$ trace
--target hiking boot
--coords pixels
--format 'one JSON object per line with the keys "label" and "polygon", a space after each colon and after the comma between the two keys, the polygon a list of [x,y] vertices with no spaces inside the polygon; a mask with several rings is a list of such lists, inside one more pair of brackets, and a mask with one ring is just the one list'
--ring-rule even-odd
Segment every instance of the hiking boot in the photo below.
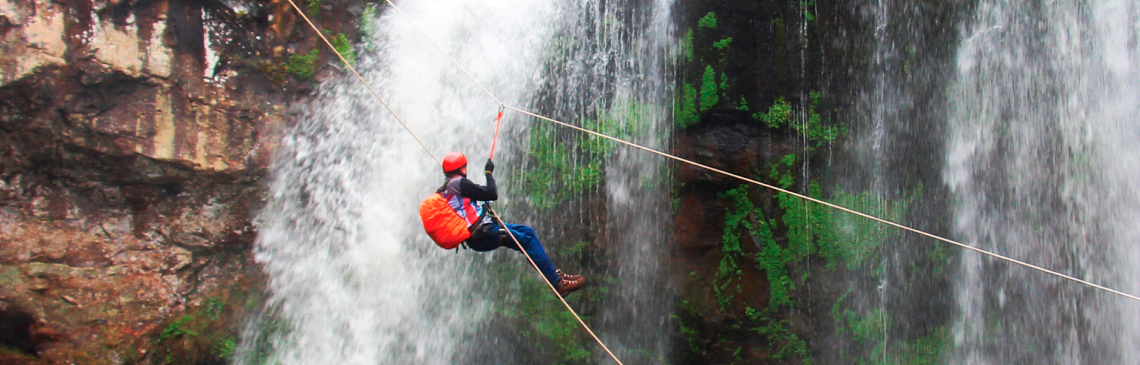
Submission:
{"label": "hiking boot", "polygon": [[572,280],[566,277],[564,277],[556,284],[556,288],[560,296],[564,297],[573,292],[577,290],[582,288],[585,284],[585,279],[579,276],[578,275],[578,279]]}
{"label": "hiking boot", "polygon": [[580,275],[570,275],[563,273],[560,269],[556,269],[556,273],[560,278],[565,279],[574,280],[578,280],[582,278],[582,276]]}

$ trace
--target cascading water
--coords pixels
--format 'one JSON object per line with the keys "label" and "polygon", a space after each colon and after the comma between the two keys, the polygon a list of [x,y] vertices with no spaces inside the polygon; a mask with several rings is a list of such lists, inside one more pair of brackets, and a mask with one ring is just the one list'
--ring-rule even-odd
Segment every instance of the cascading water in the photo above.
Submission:
{"label": "cascading water", "polygon": [[[442,252],[425,237],[415,214],[420,199],[436,189],[442,178],[436,163],[354,78],[340,77],[326,83],[283,140],[273,171],[270,200],[261,216],[257,255],[269,276],[270,299],[264,314],[249,325],[236,357],[238,362],[287,364],[466,363],[481,358],[501,363],[527,361],[498,353],[505,347],[486,323],[504,296],[520,285],[541,285],[539,281],[507,284],[491,274],[513,264],[521,275],[536,275],[515,252],[504,249],[492,254]],[[670,82],[664,75],[672,32],[668,1],[615,3],[605,2],[466,1],[456,0],[398,4],[445,50],[506,104],[521,106],[572,122],[596,114],[620,115],[620,110],[636,110],[638,129],[627,137],[659,149],[664,143]],[[608,253],[620,265],[605,274],[616,282],[604,296],[596,331],[622,353],[638,352],[657,360],[668,354],[670,300],[664,293],[658,264],[664,257],[661,214],[651,212],[664,209],[662,160],[619,150],[606,159],[607,230],[613,241]],[[369,31],[373,34],[356,67],[438,157],[450,150],[464,151],[477,172],[490,148],[496,104],[395,11],[383,11]],[[538,123],[507,112],[496,156],[501,199],[497,207],[518,223],[540,226],[561,217],[555,210],[511,217],[513,201],[523,202],[518,182],[504,181],[524,174],[526,159],[517,140]],[[543,236],[548,253],[566,244]],[[619,125],[634,122],[617,116]],[[553,74],[554,70],[578,70]]]}
{"label": "cascading water", "polygon": [[[1134,294],[1140,287],[1140,271],[1137,267],[1140,207],[1140,149],[1134,148],[1140,134],[1140,5],[1137,1],[1055,2],[1023,1],[981,1],[965,26],[957,58],[957,78],[951,87],[947,163],[943,178],[954,194],[954,234],[965,242]],[[958,312],[954,327],[954,363],[1114,364],[1135,361],[1140,344],[1140,320],[1134,314],[1138,304],[1115,296],[976,255],[964,254],[956,287]]]}

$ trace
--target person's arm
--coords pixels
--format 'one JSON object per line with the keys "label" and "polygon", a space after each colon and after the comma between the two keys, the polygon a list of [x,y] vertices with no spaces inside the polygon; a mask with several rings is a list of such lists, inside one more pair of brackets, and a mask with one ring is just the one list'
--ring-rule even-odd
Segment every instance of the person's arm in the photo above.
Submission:
{"label": "person's arm", "polygon": [[460,182],[460,195],[475,201],[493,201],[498,199],[496,184],[491,172],[486,173],[487,186],[482,186],[464,177]]}

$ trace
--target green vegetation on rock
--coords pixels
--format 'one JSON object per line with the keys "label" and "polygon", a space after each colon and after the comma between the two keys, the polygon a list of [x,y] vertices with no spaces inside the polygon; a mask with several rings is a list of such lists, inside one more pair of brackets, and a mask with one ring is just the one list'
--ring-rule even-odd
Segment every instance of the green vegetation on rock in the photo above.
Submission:
{"label": "green vegetation on rock", "polygon": [[771,129],[779,128],[788,123],[791,113],[791,105],[783,97],[779,97],[772,105],[767,113],[759,112],[753,114],[753,118],[765,122]]}
{"label": "green vegetation on rock", "polygon": [[698,21],[698,27],[702,28],[715,29],[717,28],[717,18],[715,12],[709,12],[703,17]]}
{"label": "green vegetation on rock", "polygon": [[[612,154],[614,142],[597,136],[575,132],[576,138],[568,139],[557,133],[561,130],[543,122],[529,130],[530,139],[527,153],[531,163],[522,177],[529,204],[540,209],[549,209],[596,186],[604,179],[606,158]],[[646,118],[650,112],[647,105],[632,101],[617,102],[608,110],[598,111],[596,118],[585,118],[580,121],[581,127],[621,139],[627,139],[647,126]]]}
{"label": "green vegetation on rock", "polygon": [[809,103],[807,113],[806,123],[802,122],[798,123],[792,121],[793,112],[791,104],[785,99],[781,97],[776,100],[766,113],[762,112],[753,113],[752,117],[765,123],[771,128],[776,129],[788,126],[796,133],[806,136],[812,147],[819,147],[825,144],[831,144],[838,138],[847,133],[846,126],[842,123],[827,125],[822,124],[822,117],[819,111],[822,94],[812,90],[809,94]]}
{"label": "green vegetation on rock", "polygon": [[681,88],[681,95],[677,104],[674,110],[674,122],[677,127],[682,129],[697,124],[700,118],[697,108],[697,89],[688,83],[684,83]]}
{"label": "green vegetation on rock", "polygon": [[319,57],[319,49],[312,49],[308,54],[290,55],[285,65],[286,71],[303,79],[307,79],[312,77],[315,75],[316,67]]}
{"label": "green vegetation on rock", "polygon": [[194,307],[185,314],[176,318],[165,326],[155,339],[153,348],[161,349],[155,354],[166,364],[195,364],[213,361],[229,360],[233,357],[237,343],[238,328],[232,321],[248,310],[252,303],[258,302],[260,298],[243,295],[228,295],[224,297],[216,296],[209,297],[203,304]]}
{"label": "green vegetation on rock", "polygon": [[710,65],[705,68],[702,78],[700,93],[700,111],[704,112],[709,110],[719,102],[718,86],[716,80],[716,73]]}
{"label": "green vegetation on rock", "polygon": [[694,62],[694,46],[693,39],[694,33],[691,27],[686,33],[683,39],[681,46],[681,52],[685,57],[686,61],[690,63]]}
{"label": "green vegetation on rock", "polygon": [[733,38],[731,37],[727,37],[713,43],[713,48],[717,49],[718,50],[726,50],[730,45],[733,40]]}
{"label": "green vegetation on rock", "polygon": [[815,15],[811,12],[810,8],[815,6],[815,0],[810,0],[808,1],[800,1],[800,5],[803,10],[804,19],[808,22],[812,22],[816,20]]}
{"label": "green vegetation on rock", "polygon": [[331,40],[334,49],[344,57],[344,58],[350,65],[355,64],[356,56],[353,46],[344,33],[339,34]]}

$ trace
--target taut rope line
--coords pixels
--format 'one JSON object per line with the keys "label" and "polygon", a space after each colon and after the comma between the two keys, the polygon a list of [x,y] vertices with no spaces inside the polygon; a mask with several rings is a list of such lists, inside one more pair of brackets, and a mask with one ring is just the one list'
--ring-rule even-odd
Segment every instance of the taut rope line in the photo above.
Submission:
{"label": "taut rope line", "polygon": [[408,126],[380,96],[362,77],[356,70],[332,44],[324,35],[296,4],[293,0],[288,0],[291,6],[295,9],[314,31],[353,74],[403,127],[439,165],[441,163],[440,159],[436,157],[426,145]]}
{"label": "taut rope line", "polygon": [[526,257],[533,267],[539,274],[542,279],[559,299],[561,302],[580,324],[607,353],[612,359],[620,365],[624,365],[598,337],[590,328],[579,316],[576,312],[565,300],[552,283],[547,280],[531,257],[521,245],[517,239],[510,230],[500,218],[492,209],[491,214],[500,226],[511,238],[519,249]]}
{"label": "taut rope line", "polygon": [[1061,278],[1085,285],[1134,300],[1140,301],[1140,296],[1133,295],[1035,265],[948,239],[926,232],[830,203],[725,171],[655,150],[630,142],[579,127],[508,105],[504,104],[467,71],[390,0],[385,0],[423,35],[423,36],[439,50],[502,107],[566,127],[607,139],[684,163],[741,180],[745,182],[788,194],[802,199],[820,204],[898,228],[925,236],[973,251]]}
{"label": "taut rope line", "polygon": [[923,231],[824,201],[781,188],[682,158],[655,150],[633,143],[539,115],[507,105],[505,108],[576,130],[607,139],[687,164],[741,180],[748,183],[760,186],[839,210],[941,241],[999,259],[1092,287],[1135,300],[1140,301],[1140,297],[1064,274],[1022,261],[971,246]]}

